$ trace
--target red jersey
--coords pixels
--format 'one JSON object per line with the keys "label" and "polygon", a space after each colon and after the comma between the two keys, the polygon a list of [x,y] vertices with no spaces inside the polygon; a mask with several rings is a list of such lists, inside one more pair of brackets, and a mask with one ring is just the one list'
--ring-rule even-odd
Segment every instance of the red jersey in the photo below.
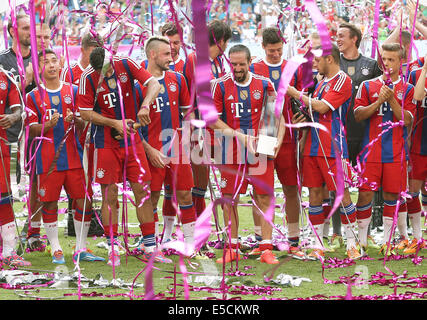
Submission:
{"label": "red jersey", "polygon": [[[249,80],[245,83],[239,83],[234,81],[233,74],[229,73],[222,77],[213,81],[212,86],[212,93],[215,106],[219,114],[221,120],[233,129],[240,129],[243,133],[257,136],[259,124],[263,108],[264,98],[267,95],[276,95],[273,83],[268,78],[249,72]],[[237,144],[234,140],[233,147],[233,161],[244,158],[237,157]],[[224,149],[222,156],[222,163],[226,163],[226,152],[227,148],[223,142]]]}
{"label": "red jersey", "polygon": [[[41,146],[37,149],[36,160],[36,174],[48,173],[56,154],[71,124],[63,120],[69,110],[74,110],[72,97],[76,95],[78,87],[62,81],[60,87],[56,90],[51,90],[47,89],[42,93],[36,88],[27,94],[27,107],[30,109],[28,121],[30,126],[43,123],[50,120],[55,110],[59,113],[59,119],[55,127],[47,131],[44,136],[50,140],[41,140]],[[82,168],[81,158],[82,156],[82,148],[74,132],[70,131],[61,150],[53,171],[63,171],[71,169]],[[37,147],[39,142],[35,142]],[[44,100],[42,101],[42,96],[43,94]]]}
{"label": "red jersey", "polygon": [[[10,108],[18,107],[22,105],[21,104],[20,94],[17,87],[8,77],[4,72],[0,71],[0,113],[1,115],[5,114],[6,105]],[[0,135],[2,143],[1,144],[8,140],[5,128],[0,127]],[[9,73],[10,77],[14,78],[13,74]]]}
{"label": "red jersey", "polygon": [[[100,73],[90,67],[83,73],[80,81],[77,99],[77,104],[81,110],[92,110],[107,118],[120,120],[124,118],[137,121],[137,116],[140,106],[136,101],[136,95],[134,81],[137,80],[144,86],[153,78],[151,74],[131,59],[126,57],[113,57],[113,63],[114,73],[109,77],[105,77],[102,82],[96,101],[95,100]],[[111,134],[111,127],[105,126],[94,125],[91,128],[91,136],[94,138],[95,148],[124,148],[125,144],[124,139],[118,141],[113,138]],[[123,98],[123,104],[124,114],[122,114],[120,99]],[[137,142],[140,141],[140,136],[136,136]],[[129,136],[128,141],[129,146],[131,142]],[[121,93],[119,91],[119,84]]]}
{"label": "red jersey", "polygon": [[[165,71],[163,76],[157,79],[161,86],[160,94],[150,106],[150,116],[151,122],[148,126],[142,127],[142,133],[144,138],[150,145],[158,150],[165,146],[170,146],[170,142],[174,134],[178,132],[177,129],[182,127],[180,112],[191,107],[190,96],[186,82],[182,74],[171,71]],[[141,90],[138,84],[138,100],[142,101],[148,89],[144,88]],[[167,149],[163,154],[167,154]]]}
{"label": "red jersey", "polygon": [[421,57],[413,61],[409,64],[409,73],[417,69],[421,68],[424,64],[424,57]]}
{"label": "red jersey", "polygon": [[80,61],[72,63],[71,64],[69,67],[70,68],[64,67],[61,72],[61,76],[60,76],[62,81],[71,83],[77,85],[79,85],[80,79],[85,69],[81,66]]}
{"label": "red jersey", "polygon": [[[276,91],[278,90],[280,82],[281,75],[287,63],[287,62],[284,58],[279,64],[271,64],[267,62],[265,58],[253,63],[250,67],[251,72],[258,74],[270,79],[273,83]],[[289,96],[285,95],[283,110],[283,115],[286,123],[291,124],[291,120],[293,116],[291,108],[290,100]],[[289,85],[294,87],[298,90],[302,90],[302,78],[301,69],[299,68],[295,74],[292,80]],[[285,133],[283,140],[283,144],[290,143],[295,143],[295,131],[290,128],[286,128]]]}
{"label": "red jersey", "polygon": [[[423,155],[427,155],[427,97],[425,96],[423,100],[417,103],[417,107],[416,112],[415,119],[413,124],[411,140],[411,153]],[[409,79],[410,83],[415,86],[419,79],[422,68],[415,70],[411,72]],[[425,90],[427,94],[427,81],[426,83]]]}
{"label": "red jersey", "polygon": [[[398,121],[394,115],[389,103],[385,102],[370,118],[366,119],[365,133],[362,142],[362,148],[361,161],[382,163],[401,162],[402,150],[405,150],[406,156],[408,160],[407,147],[407,128],[403,126],[397,126],[390,130],[390,125]],[[380,90],[384,83],[382,76],[362,82],[356,95],[354,108],[355,112],[359,107],[368,106],[377,100],[379,95]],[[403,101],[403,109],[414,115],[416,107],[413,99],[414,87],[410,84],[404,82],[400,77],[392,86],[394,90],[396,99],[401,106]],[[370,147],[365,149],[366,145],[376,140]]]}
{"label": "red jersey", "polygon": [[313,111],[313,121],[321,124],[325,126],[328,132],[316,128],[310,127],[307,136],[304,151],[304,156],[336,157],[335,147],[338,147],[343,158],[348,158],[348,150],[344,128],[346,124],[346,119],[348,110],[352,96],[352,82],[350,77],[341,70],[335,76],[330,79],[323,78],[317,85],[313,94],[313,98],[320,100],[327,104],[331,108],[327,112],[323,114]]}

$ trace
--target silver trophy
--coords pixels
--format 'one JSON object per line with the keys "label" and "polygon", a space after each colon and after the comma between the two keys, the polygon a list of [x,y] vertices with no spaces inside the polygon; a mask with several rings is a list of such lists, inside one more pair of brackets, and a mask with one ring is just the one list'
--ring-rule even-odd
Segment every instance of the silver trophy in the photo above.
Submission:
{"label": "silver trophy", "polygon": [[277,140],[279,125],[282,112],[282,106],[278,111],[277,116],[275,110],[276,95],[264,95],[263,107],[259,124],[258,133],[257,149],[256,152],[262,154],[273,156],[275,152],[275,148],[277,144]]}

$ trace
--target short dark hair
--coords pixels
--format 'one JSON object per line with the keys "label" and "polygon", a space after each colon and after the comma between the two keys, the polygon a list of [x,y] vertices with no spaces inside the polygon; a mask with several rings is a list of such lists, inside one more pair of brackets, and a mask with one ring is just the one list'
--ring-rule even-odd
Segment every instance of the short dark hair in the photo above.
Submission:
{"label": "short dark hair", "polygon": [[90,56],[89,61],[90,59],[90,64],[94,69],[98,71],[102,69],[104,63],[105,55],[105,49],[102,47],[97,47],[91,52]]}
{"label": "short dark hair", "polygon": [[[20,14],[16,15],[16,25],[18,25],[18,21],[21,19],[25,18],[29,18],[29,16],[25,14]],[[7,29],[10,36],[13,38],[10,30],[11,29],[13,28],[13,21],[11,18],[8,23]]]}
{"label": "short dark hair", "polygon": [[49,54],[54,54],[57,58],[57,56],[56,52],[51,49],[47,48],[44,51],[42,50],[38,52],[38,60],[40,63],[40,59],[44,57]]}
{"label": "short dark hair", "polygon": [[406,55],[406,53],[404,49],[399,43],[385,43],[384,45],[383,43],[381,47],[383,51],[399,52],[399,57],[400,59],[404,59]]}
{"label": "short dark hair", "polygon": [[355,26],[354,24],[349,23],[345,22],[347,23],[341,23],[339,26],[339,28],[345,28],[349,29],[350,34],[350,38],[358,37],[357,38],[357,40],[355,44],[357,48],[359,48],[362,38],[362,34],[360,29]]}
{"label": "short dark hair", "polygon": [[[340,52],[336,44],[332,43],[332,48],[331,53],[327,55],[324,55],[321,57],[326,58],[328,56],[332,56],[335,63],[339,65],[340,63]],[[317,46],[319,47],[312,48],[315,49],[322,49],[322,46]]]}
{"label": "short dark hair", "polygon": [[247,55],[246,56],[248,61],[249,62],[251,58],[251,54],[249,48],[244,45],[240,44],[236,44],[238,45],[235,45],[229,49],[229,57],[232,53],[243,52]]}
{"label": "short dark hair", "polygon": [[232,34],[230,26],[222,21],[218,20],[214,20],[209,23],[208,27],[209,39],[209,45],[212,46],[216,45],[216,42],[223,40],[226,42],[230,39]]}
{"label": "short dark hair", "polygon": [[281,36],[281,32],[279,28],[275,27],[267,27],[269,28],[265,28],[262,33],[262,45],[267,46],[265,45],[271,44],[282,43],[284,42],[282,37]]}
{"label": "short dark hair", "polygon": [[161,31],[162,36],[172,36],[178,34],[178,29],[175,23],[169,22],[162,26],[160,31]]}
{"label": "short dark hair", "polygon": [[95,36],[89,32],[90,33],[86,33],[82,38],[81,42],[81,46],[86,49],[90,47],[102,47],[104,43],[104,42],[100,36],[98,35]]}

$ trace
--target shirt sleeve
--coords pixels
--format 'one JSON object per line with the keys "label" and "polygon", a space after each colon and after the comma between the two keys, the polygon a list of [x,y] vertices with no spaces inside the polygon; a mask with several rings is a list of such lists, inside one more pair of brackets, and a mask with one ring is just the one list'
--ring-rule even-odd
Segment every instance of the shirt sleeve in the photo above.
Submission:
{"label": "shirt sleeve", "polygon": [[82,75],[82,77],[79,83],[78,88],[78,93],[76,97],[75,98],[76,105],[78,110],[84,110],[88,111],[93,110],[95,94],[93,89],[90,84],[90,82],[87,75]]}
{"label": "shirt sleeve", "polygon": [[16,84],[9,79],[7,80],[11,83],[10,84],[8,95],[8,102],[9,108],[21,107],[22,104],[20,96],[19,90]]}
{"label": "shirt sleeve", "polygon": [[30,93],[29,92],[26,96],[28,116],[27,120],[28,125],[31,126],[37,124],[41,123],[40,122],[39,114],[34,100],[35,98],[34,94]]}
{"label": "shirt sleeve", "polygon": [[180,104],[180,108],[185,109],[187,109],[191,107],[190,94],[188,88],[187,83],[183,75],[177,74],[177,78],[178,76],[180,79],[181,84],[179,100]]}
{"label": "shirt sleeve", "polygon": [[351,98],[352,94],[352,83],[350,78],[346,76],[341,75],[337,81],[333,84],[322,98],[321,101],[325,102],[331,109],[331,110],[335,110],[339,108],[344,102]]}
{"label": "shirt sleeve", "polygon": [[131,58],[127,58],[128,64],[129,67],[133,77],[139,81],[143,86],[147,86],[148,82],[153,78],[154,78],[148,71],[132,59]]}
{"label": "shirt sleeve", "polygon": [[354,110],[355,110],[360,107],[363,107],[367,106],[371,104],[368,100],[368,97],[367,82],[363,82],[359,88],[355,98],[354,106]]}
{"label": "shirt sleeve", "polygon": [[404,106],[404,110],[409,112],[411,114],[412,118],[415,118],[416,112],[416,106],[417,102],[414,99],[414,88],[412,85],[411,87],[407,89],[405,97]]}
{"label": "shirt sleeve", "polygon": [[222,92],[219,81],[217,80],[212,80],[211,83],[212,88],[211,89],[215,107],[216,108],[219,115],[220,115],[223,113],[224,105],[224,101]]}

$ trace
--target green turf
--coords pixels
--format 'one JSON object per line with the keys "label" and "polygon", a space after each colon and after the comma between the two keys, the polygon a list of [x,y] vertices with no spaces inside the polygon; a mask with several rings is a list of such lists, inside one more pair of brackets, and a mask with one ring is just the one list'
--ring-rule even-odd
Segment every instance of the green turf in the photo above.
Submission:
{"label": "green turf", "polygon": [[[333,298],[337,296],[346,296],[347,286],[343,284],[333,284],[323,283],[321,262],[309,261],[301,261],[289,258],[286,252],[275,252],[282,263],[277,267],[263,264],[253,258],[244,259],[239,262],[238,270],[245,275],[235,275],[236,265],[231,269],[230,265],[226,265],[225,272],[233,274],[228,276],[225,290],[214,290],[217,286],[200,282],[201,278],[191,274],[189,295],[190,299],[202,299],[207,297],[226,298],[258,299],[262,297],[288,299],[313,297],[315,295],[322,295]],[[179,273],[180,267],[178,256],[170,256],[176,263],[172,265],[156,265],[157,269],[153,271],[154,291],[159,298],[168,298],[185,299],[185,293],[182,274],[175,274],[176,285],[174,287],[174,266]],[[369,279],[378,272],[387,273],[380,255],[376,252],[369,252],[369,256],[374,260],[357,261],[354,265],[343,268],[333,268],[325,269],[324,276],[326,280],[338,281],[342,276],[352,276],[357,272],[361,272],[360,278]],[[62,299],[78,299],[78,289],[74,282],[69,282],[67,288],[60,290],[53,290],[42,287],[38,290],[14,290],[0,289],[0,299],[32,299],[39,298]],[[90,288],[81,290],[82,299],[129,299],[129,295],[140,297],[144,296],[144,288],[135,288],[132,292],[128,289],[112,288]],[[145,283],[145,271],[135,281],[135,277],[144,269],[145,264],[134,257],[130,256],[126,258],[122,254],[121,265],[115,268],[115,277],[127,282]],[[425,293],[425,288],[414,288],[373,285],[352,286],[352,295],[357,296],[382,296],[409,292]],[[403,274],[407,270],[407,278],[420,276],[426,274],[425,262],[420,264],[416,265],[409,259],[395,261],[388,261],[385,265],[398,275]],[[113,280],[112,268],[104,262],[91,263],[87,262],[80,262],[82,273],[85,277],[92,279],[100,275],[105,279]],[[57,266],[51,263],[51,258],[48,252],[34,252],[23,255],[26,259],[32,262],[32,269],[44,274],[50,271],[54,271]],[[313,282],[304,282],[298,287],[284,287],[264,282],[263,274],[269,274],[275,277],[281,273],[308,278]],[[61,244],[65,252],[66,265],[60,269],[70,272],[75,268],[72,262],[72,247],[75,241],[74,237],[64,236],[64,229],[60,228],[59,232]],[[250,207],[241,207],[239,212],[240,222],[240,235],[245,236],[251,233],[253,224],[251,211]],[[203,273],[207,270],[216,270],[217,274],[222,278],[222,265],[216,263],[211,260],[196,260],[191,260],[200,265],[194,270],[186,263],[187,271]],[[107,258],[107,251],[95,245],[105,239],[100,238],[94,239],[90,237],[88,247],[98,255]],[[334,253],[328,254],[329,257],[346,258],[343,248]],[[129,208],[129,222],[133,223],[137,222],[134,211]],[[128,230],[131,235],[139,233],[139,228],[133,227]],[[17,213],[24,204],[18,202],[13,205]],[[103,296],[93,297],[88,297],[84,295],[95,292]],[[209,292],[198,289],[202,287],[211,287]],[[220,257],[222,252],[215,249],[216,257]],[[60,215],[60,220],[64,219],[66,215]],[[424,249],[419,255],[425,254]],[[244,291],[241,286],[249,289]],[[277,290],[267,290],[269,287]],[[27,295],[25,298],[18,295]],[[172,292],[175,287],[177,292]],[[245,197],[242,201],[248,201]],[[212,235],[211,240],[215,239]]]}

